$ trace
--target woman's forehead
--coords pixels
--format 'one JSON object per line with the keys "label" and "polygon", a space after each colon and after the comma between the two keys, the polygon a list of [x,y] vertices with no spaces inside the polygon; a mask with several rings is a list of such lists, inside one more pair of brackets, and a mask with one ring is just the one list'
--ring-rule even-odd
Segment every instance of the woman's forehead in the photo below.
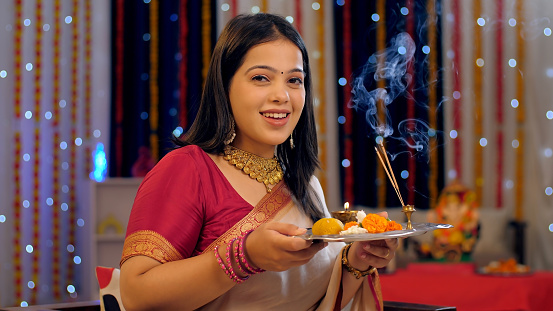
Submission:
{"label": "woman's forehead", "polygon": [[284,69],[288,70],[292,68],[297,68],[303,71],[303,57],[300,49],[295,44],[288,40],[282,39],[263,43],[254,46],[247,52],[244,58],[243,66],[249,68],[255,65],[260,65],[283,69],[281,68],[286,67]]}

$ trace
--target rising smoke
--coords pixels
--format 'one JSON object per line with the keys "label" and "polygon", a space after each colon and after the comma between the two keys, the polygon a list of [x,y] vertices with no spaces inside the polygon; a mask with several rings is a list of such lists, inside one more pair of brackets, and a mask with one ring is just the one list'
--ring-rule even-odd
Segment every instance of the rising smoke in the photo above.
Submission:
{"label": "rising smoke", "polygon": [[[387,49],[373,54],[362,68],[360,74],[355,77],[352,87],[352,108],[365,113],[365,119],[373,130],[375,135],[385,138],[400,140],[409,148],[409,152],[419,153],[428,149],[430,137],[436,135],[436,131],[430,128],[425,121],[414,119],[407,119],[400,122],[397,127],[398,135],[394,135],[394,125],[388,111],[388,106],[393,104],[394,100],[400,96],[412,98],[412,94],[408,94],[407,89],[413,78],[408,71],[408,66],[411,65],[415,55],[416,45],[414,41],[405,31],[392,38]],[[378,116],[378,106],[381,102],[387,107],[384,121]],[[377,84],[381,80],[385,81],[385,87],[376,87],[370,91],[366,88]],[[389,156],[394,158],[398,154]],[[424,152],[424,156],[428,155]]]}

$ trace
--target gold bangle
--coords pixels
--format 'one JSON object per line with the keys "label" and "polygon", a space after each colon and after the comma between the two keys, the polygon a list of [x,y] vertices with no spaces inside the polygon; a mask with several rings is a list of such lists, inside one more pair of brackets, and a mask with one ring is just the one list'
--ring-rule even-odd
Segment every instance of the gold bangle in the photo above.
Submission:
{"label": "gold bangle", "polygon": [[348,272],[353,274],[356,278],[357,279],[359,279],[375,272],[376,268],[371,266],[366,270],[365,271],[361,271],[355,268],[350,265],[348,260],[347,257],[350,248],[352,244],[351,243],[346,245],[342,253],[342,265],[346,268]]}

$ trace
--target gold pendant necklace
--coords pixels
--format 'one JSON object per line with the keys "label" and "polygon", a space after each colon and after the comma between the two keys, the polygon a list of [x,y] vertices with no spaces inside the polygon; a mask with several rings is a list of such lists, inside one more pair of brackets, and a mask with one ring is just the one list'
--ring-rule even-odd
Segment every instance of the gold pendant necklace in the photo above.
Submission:
{"label": "gold pendant necklace", "polygon": [[229,145],[224,146],[224,156],[223,158],[238,169],[241,170],[252,178],[265,185],[268,193],[272,192],[268,185],[275,185],[283,179],[283,172],[280,164],[275,155],[273,158],[267,159]]}

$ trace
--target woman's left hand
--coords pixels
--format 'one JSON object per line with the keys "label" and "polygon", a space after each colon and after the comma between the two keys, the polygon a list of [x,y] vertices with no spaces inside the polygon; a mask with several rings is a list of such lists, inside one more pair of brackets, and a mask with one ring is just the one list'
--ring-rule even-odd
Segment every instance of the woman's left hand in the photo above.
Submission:
{"label": "woman's left hand", "polygon": [[[363,271],[369,269],[370,266],[380,268],[387,266],[394,257],[399,244],[397,238],[392,239],[369,241],[362,241],[354,242],[349,251],[348,258],[350,265],[359,270]],[[387,212],[382,212],[378,215],[388,218]]]}
{"label": "woman's left hand", "polygon": [[372,241],[354,242],[349,251],[348,258],[350,265],[361,271],[367,270],[370,266],[380,268],[387,266],[392,259],[394,258],[396,250],[398,246],[398,238],[391,239]]}

